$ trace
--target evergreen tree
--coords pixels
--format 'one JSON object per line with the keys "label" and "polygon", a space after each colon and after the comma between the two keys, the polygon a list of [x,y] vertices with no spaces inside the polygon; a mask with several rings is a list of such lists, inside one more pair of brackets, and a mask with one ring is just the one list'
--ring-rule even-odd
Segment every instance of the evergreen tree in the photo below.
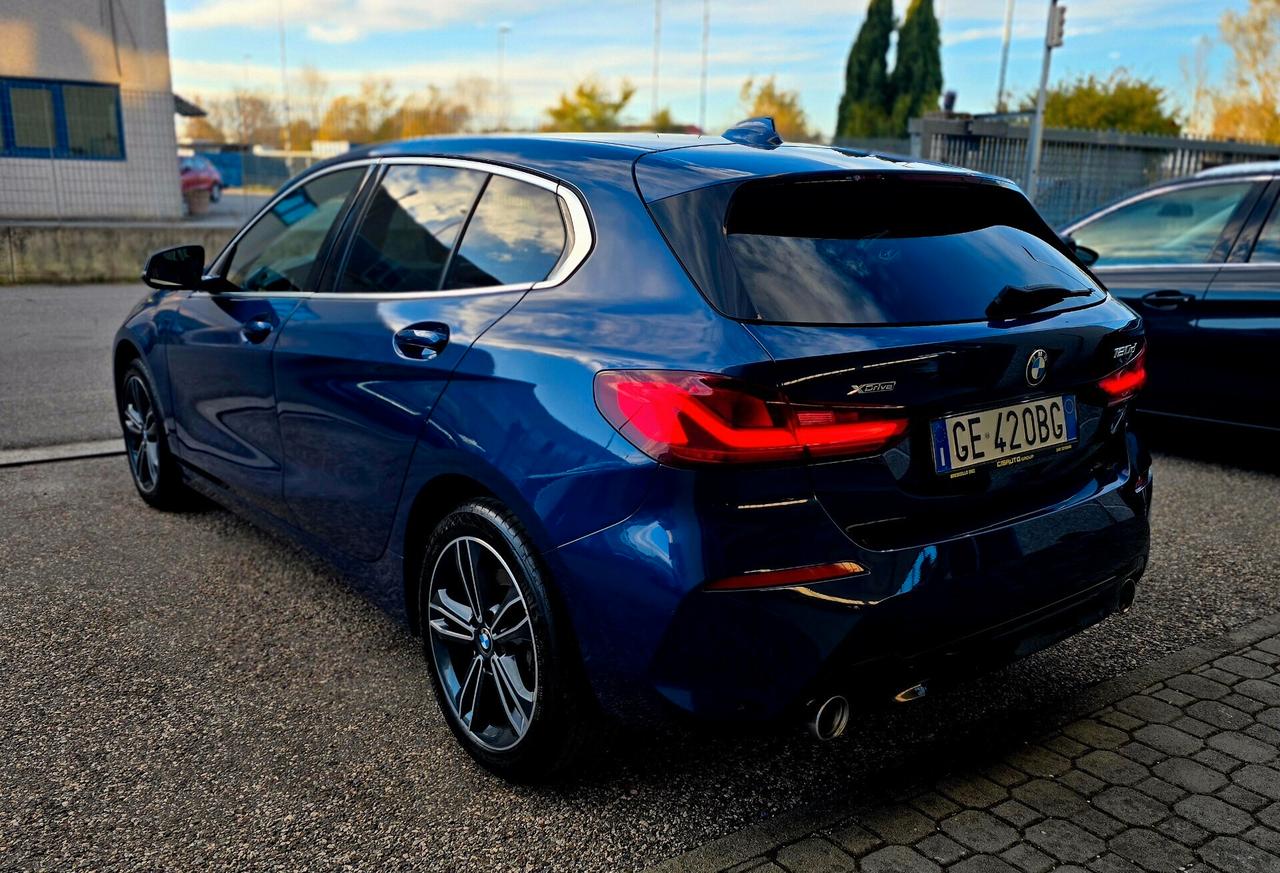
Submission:
{"label": "evergreen tree", "polygon": [[846,69],[845,90],[839,102],[835,132],[835,136],[878,136],[885,132],[889,110],[892,106],[886,57],[894,27],[892,0],[870,0],[867,13],[849,53]]}
{"label": "evergreen tree", "polygon": [[899,31],[896,61],[890,82],[894,98],[892,113],[893,128],[898,135],[906,135],[908,120],[936,108],[943,83],[940,50],[940,34],[938,21],[934,13],[932,0],[911,0],[905,19]]}

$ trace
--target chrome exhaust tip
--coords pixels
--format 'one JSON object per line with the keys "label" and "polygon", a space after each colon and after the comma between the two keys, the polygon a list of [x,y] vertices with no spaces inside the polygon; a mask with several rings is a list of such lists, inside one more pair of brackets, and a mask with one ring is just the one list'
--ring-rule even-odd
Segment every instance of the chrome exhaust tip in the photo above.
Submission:
{"label": "chrome exhaust tip", "polygon": [[894,696],[895,703],[905,703],[920,699],[926,696],[928,692],[928,688],[927,683],[920,683],[901,691]]}
{"label": "chrome exhaust tip", "polygon": [[810,731],[819,741],[829,741],[842,735],[847,728],[850,715],[850,705],[848,699],[841,695],[834,695],[819,704],[814,710],[808,725]]}
{"label": "chrome exhaust tip", "polygon": [[1136,584],[1134,578],[1127,578],[1120,584],[1117,594],[1117,613],[1122,614],[1126,613],[1131,608],[1136,596]]}

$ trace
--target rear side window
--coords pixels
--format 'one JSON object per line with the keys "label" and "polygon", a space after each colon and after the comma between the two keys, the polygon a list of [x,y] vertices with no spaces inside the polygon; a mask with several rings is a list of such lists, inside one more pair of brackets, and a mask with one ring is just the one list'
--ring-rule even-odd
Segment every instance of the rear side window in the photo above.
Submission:
{"label": "rear side window", "polygon": [[388,169],[373,194],[354,238],[338,288],[345,292],[404,292],[433,291],[438,289],[451,252],[487,175],[478,171],[430,165],[395,165]]}
{"label": "rear side window", "polygon": [[444,287],[455,289],[538,282],[547,278],[561,257],[567,245],[566,225],[558,196],[552,191],[504,176],[492,176],[469,222]]}
{"label": "rear side window", "polygon": [[1254,184],[1246,181],[1188,186],[1142,198],[1108,212],[1074,230],[1072,235],[1076,242],[1099,253],[1096,266],[1179,264],[1202,263],[1208,261],[1227,224]]}
{"label": "rear side window", "polygon": [[[725,204],[724,192],[700,190],[653,203],[655,216],[676,251],[717,308],[734,317],[774,322],[844,325],[883,325],[986,320],[987,307],[1007,286],[1092,291],[1098,286],[1045,237],[1049,232],[1022,195],[1000,186],[877,176],[828,179],[751,181],[740,185]],[[679,214],[695,207],[714,213],[720,200],[720,225]],[[702,199],[702,205],[670,202],[687,198]]]}

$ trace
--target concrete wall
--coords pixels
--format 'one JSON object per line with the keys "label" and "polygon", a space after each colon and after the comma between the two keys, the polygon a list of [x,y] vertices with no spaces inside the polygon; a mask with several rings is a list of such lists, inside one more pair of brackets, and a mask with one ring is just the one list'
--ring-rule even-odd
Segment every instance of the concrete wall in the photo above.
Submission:
{"label": "concrete wall", "polygon": [[54,223],[0,224],[0,284],[52,283],[77,283],[97,281],[133,281],[138,279],[146,256],[154,251],[181,244],[202,244],[209,262],[223,248],[238,228],[233,226],[132,223],[86,223],[67,225]]}
{"label": "concrete wall", "polygon": [[0,157],[0,217],[41,219],[122,218],[168,219],[181,217],[182,207],[177,162],[164,0],[4,0],[0,5],[0,76],[99,82],[121,86],[125,161],[16,158]]}

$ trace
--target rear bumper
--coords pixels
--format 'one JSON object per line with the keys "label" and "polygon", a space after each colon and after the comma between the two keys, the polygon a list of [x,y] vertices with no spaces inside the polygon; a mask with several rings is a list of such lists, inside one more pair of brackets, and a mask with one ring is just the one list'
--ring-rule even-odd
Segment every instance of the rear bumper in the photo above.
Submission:
{"label": "rear bumper", "polygon": [[[925,680],[934,684],[1026,655],[1103,619],[1121,606],[1120,585],[1140,577],[1148,558],[1151,481],[1143,452],[1109,483],[1048,511],[976,533],[922,546],[878,552],[856,547],[813,500],[760,514],[760,522],[739,521],[727,530],[694,495],[683,494],[677,474],[628,520],[557,550],[551,558],[581,646],[588,676],[605,709],[634,722],[674,709],[704,717],[755,720],[777,718],[826,693],[889,695]],[[727,553],[740,558],[747,551],[758,566],[793,566],[852,558],[868,569],[865,575],[803,587],[760,591],[708,592],[701,585],[720,574]]]}

